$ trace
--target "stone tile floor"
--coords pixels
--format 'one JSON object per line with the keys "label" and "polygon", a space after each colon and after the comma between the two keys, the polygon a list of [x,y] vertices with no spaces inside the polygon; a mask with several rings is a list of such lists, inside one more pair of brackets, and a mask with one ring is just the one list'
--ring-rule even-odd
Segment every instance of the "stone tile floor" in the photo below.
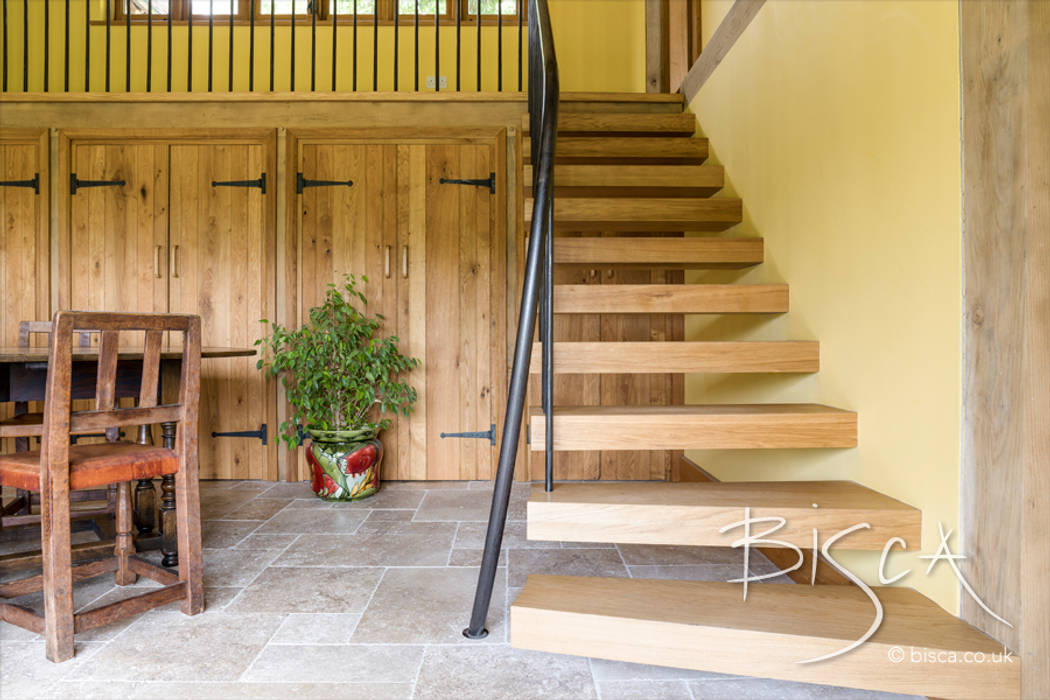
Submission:
{"label": "stone tile floor", "polygon": [[[526,541],[524,519],[528,485],[515,485],[485,641],[468,641],[460,635],[469,618],[491,495],[489,482],[392,482],[372,499],[352,504],[329,504],[314,498],[306,483],[202,482],[201,489],[207,611],[193,618],[182,615],[175,604],[77,636],[77,657],[61,665],[47,662],[39,636],[0,622],[0,698],[106,698],[410,698],[448,700],[546,699],[651,700],[726,698],[890,698],[899,696],[516,650],[508,646],[508,611],[529,573],[723,580],[741,575],[741,553],[717,548],[595,545]],[[129,595],[106,575],[75,584],[77,609],[88,609]],[[20,538],[5,532],[0,553],[38,546],[24,527]],[[756,574],[774,570],[761,556],[751,562]],[[39,595],[17,601],[40,609]]]}

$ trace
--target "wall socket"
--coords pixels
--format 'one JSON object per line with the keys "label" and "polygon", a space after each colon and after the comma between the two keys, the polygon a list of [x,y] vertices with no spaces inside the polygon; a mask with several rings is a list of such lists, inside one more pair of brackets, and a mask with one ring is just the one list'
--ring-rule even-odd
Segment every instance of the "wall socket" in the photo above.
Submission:
{"label": "wall socket", "polygon": [[[426,76],[425,81],[425,88],[435,89],[435,76]],[[440,76],[440,89],[448,89],[448,80],[447,76]]]}

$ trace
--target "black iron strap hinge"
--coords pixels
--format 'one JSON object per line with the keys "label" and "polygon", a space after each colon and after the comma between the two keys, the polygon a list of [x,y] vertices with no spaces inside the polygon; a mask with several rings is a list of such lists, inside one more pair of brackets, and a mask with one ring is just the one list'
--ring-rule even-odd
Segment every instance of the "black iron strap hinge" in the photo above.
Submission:
{"label": "black iron strap hinge", "polygon": [[236,187],[259,188],[262,194],[266,194],[266,173],[264,171],[258,179],[252,180],[216,181],[211,182],[211,187]]}
{"label": "black iron strap hinge", "polygon": [[75,195],[80,188],[116,186],[126,186],[125,180],[80,180],[75,172],[70,174],[70,194]]}
{"label": "black iron strap hinge", "polygon": [[469,438],[488,439],[491,445],[496,445],[496,425],[491,423],[489,431],[464,432],[458,433],[448,433],[442,432],[440,435],[441,438]]}
{"label": "black iron strap hinge", "polygon": [[35,173],[32,179],[20,180],[0,181],[0,186],[32,188],[36,194],[39,194],[39,173]]}
{"label": "black iron strap hinge", "polygon": [[353,180],[340,181],[330,180],[314,180],[305,178],[302,172],[297,173],[296,190],[297,194],[302,194],[305,188],[329,186],[340,186],[353,187]]}
{"label": "black iron strap hinge", "polygon": [[236,437],[255,438],[261,440],[262,445],[267,445],[268,437],[268,424],[261,424],[258,430],[252,431],[213,432],[211,434],[212,438],[221,437]]}
{"label": "black iron strap hinge", "polygon": [[489,188],[490,194],[496,194],[496,176],[493,171],[488,178],[482,179],[452,179],[443,177],[439,179],[439,184],[457,184]]}

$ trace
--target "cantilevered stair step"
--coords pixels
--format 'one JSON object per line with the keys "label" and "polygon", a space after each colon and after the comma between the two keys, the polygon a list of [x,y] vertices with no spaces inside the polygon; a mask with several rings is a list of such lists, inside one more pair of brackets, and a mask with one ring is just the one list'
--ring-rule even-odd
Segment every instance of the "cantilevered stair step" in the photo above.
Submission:
{"label": "cantilevered stair step", "polygon": [[781,284],[754,285],[732,284],[638,284],[619,284],[615,285],[554,285],[554,313],[786,313],[789,307],[788,286]]}
{"label": "cantilevered stair step", "polygon": [[[857,530],[835,543],[837,549],[881,550],[887,541],[898,536],[917,549],[921,540],[921,511],[851,481],[818,481],[814,482],[709,482],[705,483],[619,482],[558,483],[550,494],[544,491],[542,483],[533,486],[527,508],[527,538],[537,540],[667,545],[730,546],[744,534],[740,526],[720,534],[720,529],[743,520],[747,508],[752,518],[777,517],[786,519],[785,525],[767,538],[811,549],[813,528],[824,538],[864,522],[871,527]],[[772,524],[762,524],[763,532]]]}
{"label": "cantilevered stair step", "polygon": [[[707,671],[947,698],[1017,698],[1020,692],[1020,661],[994,663],[1003,656],[1003,645],[953,616],[914,590],[903,588],[874,588],[885,615],[873,638],[844,655],[814,663],[798,663],[836,652],[863,637],[875,618],[874,604],[858,586],[750,584],[746,600],[738,583],[531,575],[512,607],[510,617],[511,645],[516,648]],[[979,652],[985,663],[963,661],[968,652],[971,659]]]}
{"label": "cantilevered stair step", "polygon": [[[586,163],[592,164],[605,163],[661,164],[701,164],[709,155],[708,140],[703,138],[629,137],[559,137],[556,144],[555,158],[557,164]],[[531,139],[525,138],[523,145],[523,156],[527,164],[531,158]]]}
{"label": "cantilevered stair step", "polygon": [[[642,374],[655,373],[758,373],[819,372],[819,343],[815,341],[746,341],[742,342],[684,341],[643,341],[639,342],[593,341],[559,341],[554,344],[554,370],[556,374],[583,374],[616,373]],[[541,344],[534,343],[529,371],[535,375],[541,372]]]}
{"label": "cantilevered stair step", "polygon": [[[857,413],[817,404],[713,404],[674,406],[601,406],[555,407],[553,411],[554,451],[792,448],[849,448],[857,445]],[[541,409],[533,407],[530,413],[530,449],[540,452],[545,448],[544,417]]]}
{"label": "cantilevered stair step", "polygon": [[[562,112],[558,118],[558,136],[585,135],[624,136],[692,136],[696,128],[696,119],[694,115],[686,113],[643,114],[635,113],[614,113]],[[531,125],[529,115],[522,116],[523,133],[529,134]]]}
{"label": "cantilevered stair step", "polygon": [[[559,165],[555,169],[554,177],[556,197],[706,197],[712,195],[724,186],[724,172],[722,166],[704,165]],[[526,195],[531,197],[533,172],[531,164],[524,167],[523,179]]]}
{"label": "cantilevered stair step", "polygon": [[[556,198],[554,202],[554,228],[565,231],[617,231],[642,232],[720,231],[739,223],[743,217],[741,199],[727,198]],[[525,201],[524,213],[526,221],[531,221],[533,202],[531,198]]]}
{"label": "cantilevered stair step", "polygon": [[742,268],[762,263],[764,258],[762,238],[682,237],[619,237],[557,237],[554,244],[554,260],[555,264],[589,267],[688,269]]}

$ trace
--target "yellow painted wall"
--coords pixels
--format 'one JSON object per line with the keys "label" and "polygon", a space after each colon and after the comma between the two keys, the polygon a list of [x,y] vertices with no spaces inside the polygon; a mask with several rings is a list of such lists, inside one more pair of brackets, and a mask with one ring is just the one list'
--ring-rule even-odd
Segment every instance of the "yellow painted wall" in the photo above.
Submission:
{"label": "yellow painted wall", "polygon": [[[809,377],[688,377],[688,402],[818,402],[859,411],[859,448],[849,450],[698,452],[691,456],[724,480],[850,479],[923,509],[923,551],[936,550],[938,520],[956,531],[955,551],[959,551],[961,372],[961,237],[958,3],[935,0],[871,1],[774,0],[767,3],[690,105],[730,183],[722,195],[743,198],[745,218],[734,234],[764,236],[767,262],[753,271],[696,273],[690,281],[788,282],[791,312],[775,319],[689,319],[688,338],[815,339],[821,342],[821,372]],[[927,577],[924,563],[907,554],[890,557],[890,572],[914,569],[900,584],[914,587],[956,613],[960,588],[944,562]],[[877,582],[878,553],[843,552],[840,560],[870,582]],[[704,2],[704,37],[709,37],[731,2]],[[909,542],[913,554],[921,543]]]}
{"label": "yellow painted wall", "polygon": [[[645,85],[644,0],[550,0],[563,91],[642,92]],[[44,2],[51,3],[49,90],[63,90],[64,0],[30,0],[29,92],[43,91],[43,30]],[[70,91],[84,91],[85,0],[71,0]],[[8,91],[22,92],[22,2],[9,3]],[[361,24],[357,32],[358,90],[372,90],[373,26]],[[518,32],[515,22],[503,27],[503,91],[517,91]],[[214,90],[227,91],[229,59],[228,27],[217,21],[213,44]],[[198,21],[193,28],[193,90],[207,90],[208,27]],[[337,89],[353,90],[353,31],[350,25],[339,26]],[[497,27],[485,26],[482,31],[482,90],[497,90]],[[167,27],[161,21],[153,29],[152,90],[165,91],[167,78]],[[248,90],[249,30],[240,24],[234,28],[234,91]],[[410,24],[399,28],[399,90],[413,90],[414,33]],[[310,89],[311,27],[296,25],[296,90]],[[278,25],[276,36],[276,91],[291,89],[290,28]],[[132,92],[146,90],[146,27],[132,26]],[[331,26],[326,24],[317,28],[317,90],[331,90]],[[464,90],[476,91],[476,28],[464,27],[461,34],[462,50],[461,81]],[[125,91],[125,29],[122,24],[111,29],[111,90]],[[393,26],[379,26],[379,90],[393,90]],[[105,33],[103,25],[91,27],[91,90],[104,90]],[[187,71],[186,27],[175,25],[173,43],[173,90],[185,92]],[[256,90],[269,89],[269,26],[258,26],[255,44]],[[440,28],[441,72],[455,88],[455,26]],[[434,74],[434,28],[431,24],[420,29],[420,89],[424,89],[424,76]],[[91,0],[91,18],[105,17],[102,0]],[[522,31],[523,54],[527,54],[527,27]],[[527,64],[523,71],[523,81],[527,81]]]}

